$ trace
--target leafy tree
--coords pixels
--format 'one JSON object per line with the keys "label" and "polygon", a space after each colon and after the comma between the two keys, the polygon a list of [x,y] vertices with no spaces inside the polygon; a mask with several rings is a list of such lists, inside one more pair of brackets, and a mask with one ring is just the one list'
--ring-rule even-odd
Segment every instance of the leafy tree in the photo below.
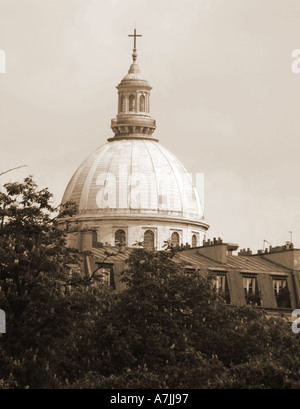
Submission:
{"label": "leafy tree", "polygon": [[94,388],[146,388],[150,387],[167,388],[276,388],[295,387],[300,385],[299,360],[299,339],[292,333],[288,324],[284,322],[267,318],[261,309],[250,307],[239,307],[227,305],[222,297],[213,290],[209,279],[196,274],[188,275],[172,260],[172,252],[149,252],[139,249],[133,251],[128,261],[128,267],[123,275],[128,287],[114,297],[108,311],[97,322],[94,344],[98,350],[98,365],[96,373],[85,374],[84,379],[75,381],[76,388],[82,386]]}
{"label": "leafy tree", "polygon": [[[52,366],[58,363],[58,359],[62,357],[62,351],[58,352],[58,346],[66,348],[66,340],[74,327],[74,315],[70,314],[70,299],[66,298],[64,285],[69,279],[69,270],[67,265],[78,261],[77,257],[65,245],[64,233],[55,226],[55,215],[56,209],[51,205],[52,194],[46,189],[39,190],[32,177],[26,177],[23,183],[6,183],[0,194],[0,308],[6,312],[7,324],[7,333],[0,338],[0,379],[12,379],[11,383],[23,387],[27,385],[38,387],[55,385],[55,378],[48,377]],[[65,357],[61,359],[60,368],[69,366],[64,372],[70,371],[70,362],[66,366]]]}
{"label": "leafy tree", "polygon": [[[0,388],[237,388],[300,388],[300,337],[292,332],[289,324],[282,320],[270,318],[258,307],[239,307],[226,304],[224,299],[213,288],[209,277],[198,273],[186,274],[174,256],[176,249],[167,247],[166,251],[154,252],[137,249],[132,251],[123,273],[126,288],[119,292],[113,291],[97,282],[95,273],[88,280],[78,276],[70,279],[68,265],[81,262],[80,254],[65,246],[64,233],[56,227],[55,209],[51,205],[52,196],[47,189],[39,189],[30,176],[21,183],[7,183],[0,193],[0,306],[7,314],[7,333],[0,336]],[[74,206],[65,206],[64,212],[74,211]]]}

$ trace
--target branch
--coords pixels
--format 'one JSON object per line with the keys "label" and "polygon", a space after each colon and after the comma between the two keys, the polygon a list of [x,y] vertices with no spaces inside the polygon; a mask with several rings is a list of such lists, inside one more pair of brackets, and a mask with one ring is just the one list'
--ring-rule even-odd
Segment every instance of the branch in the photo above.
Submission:
{"label": "branch", "polygon": [[[78,280],[65,283],[61,284],[61,286],[68,286],[81,283],[87,283],[91,281],[94,277],[98,270],[99,270],[104,267],[96,267],[98,268],[94,271],[92,273],[89,277],[85,277]],[[107,252],[104,253],[106,253],[106,257],[104,257],[101,261],[101,263],[104,263],[108,258],[113,256],[117,254],[112,252],[111,253]]]}
{"label": "branch", "polygon": [[20,168],[27,167],[29,166],[27,165],[20,165],[22,166],[15,167],[2,172],[0,172],[0,176],[4,175],[5,174],[14,170],[16,170]]}

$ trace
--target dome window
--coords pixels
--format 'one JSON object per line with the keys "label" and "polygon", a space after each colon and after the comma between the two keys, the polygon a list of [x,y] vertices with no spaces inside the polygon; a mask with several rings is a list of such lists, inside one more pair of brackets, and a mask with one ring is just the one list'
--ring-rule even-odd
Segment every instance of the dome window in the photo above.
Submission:
{"label": "dome window", "polygon": [[153,231],[149,230],[146,230],[144,234],[144,249],[147,250],[154,250],[154,235]]}
{"label": "dome window", "polygon": [[120,101],[120,112],[125,112],[125,97],[122,95],[121,94]]}
{"label": "dome window", "polygon": [[180,246],[178,245],[180,244],[179,241],[180,241],[179,238],[179,234],[177,232],[173,232],[171,236],[171,243],[172,247]]}
{"label": "dome window", "polygon": [[192,237],[192,247],[197,247],[197,238],[196,234],[193,234]]}
{"label": "dome window", "polygon": [[118,229],[115,233],[115,245],[121,244],[125,244],[126,242],[126,234],[124,230],[120,229]]}
{"label": "dome window", "polygon": [[135,97],[134,95],[130,95],[129,98],[129,111],[134,111],[135,109]]}
{"label": "dome window", "polygon": [[142,95],[140,97],[140,112],[145,112],[145,97],[146,96]]}

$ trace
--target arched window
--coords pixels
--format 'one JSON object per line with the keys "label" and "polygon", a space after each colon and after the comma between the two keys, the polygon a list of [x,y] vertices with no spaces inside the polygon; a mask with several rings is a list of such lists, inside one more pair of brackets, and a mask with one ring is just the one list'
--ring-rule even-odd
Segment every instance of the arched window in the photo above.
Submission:
{"label": "arched window", "polygon": [[177,232],[173,232],[171,235],[171,243],[172,247],[175,247],[179,245],[179,234]]}
{"label": "arched window", "polygon": [[149,250],[154,250],[154,235],[153,231],[149,230],[146,230],[144,234],[144,249]]}
{"label": "arched window", "polygon": [[129,111],[134,111],[135,109],[135,97],[134,95],[130,95],[129,98]]}
{"label": "arched window", "polygon": [[115,233],[115,245],[121,244],[125,244],[126,242],[126,234],[124,230],[120,229],[118,229]]}
{"label": "arched window", "polygon": [[140,112],[145,112],[145,97],[146,96],[142,95],[140,97]]}
{"label": "arched window", "polygon": [[192,247],[197,247],[197,238],[196,234],[193,234],[192,237]]}
{"label": "arched window", "polygon": [[121,94],[120,101],[120,112],[125,112],[125,97],[122,95]]}

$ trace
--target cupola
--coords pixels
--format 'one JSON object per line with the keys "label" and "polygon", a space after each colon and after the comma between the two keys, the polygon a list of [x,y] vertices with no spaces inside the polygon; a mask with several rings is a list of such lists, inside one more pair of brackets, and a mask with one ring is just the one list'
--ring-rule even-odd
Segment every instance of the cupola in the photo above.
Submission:
{"label": "cupola", "polygon": [[114,137],[108,140],[113,140],[123,138],[129,139],[130,138],[147,139],[158,140],[151,136],[156,128],[155,120],[150,117],[150,91],[152,88],[147,81],[148,80],[143,79],[139,66],[136,62],[137,58],[136,37],[142,36],[137,34],[134,28],[134,34],[129,36],[134,37],[134,46],[132,55],[133,61],[129,68],[128,73],[122,80],[116,88],[118,89],[118,113],[115,119],[111,119],[111,127],[115,135]]}

